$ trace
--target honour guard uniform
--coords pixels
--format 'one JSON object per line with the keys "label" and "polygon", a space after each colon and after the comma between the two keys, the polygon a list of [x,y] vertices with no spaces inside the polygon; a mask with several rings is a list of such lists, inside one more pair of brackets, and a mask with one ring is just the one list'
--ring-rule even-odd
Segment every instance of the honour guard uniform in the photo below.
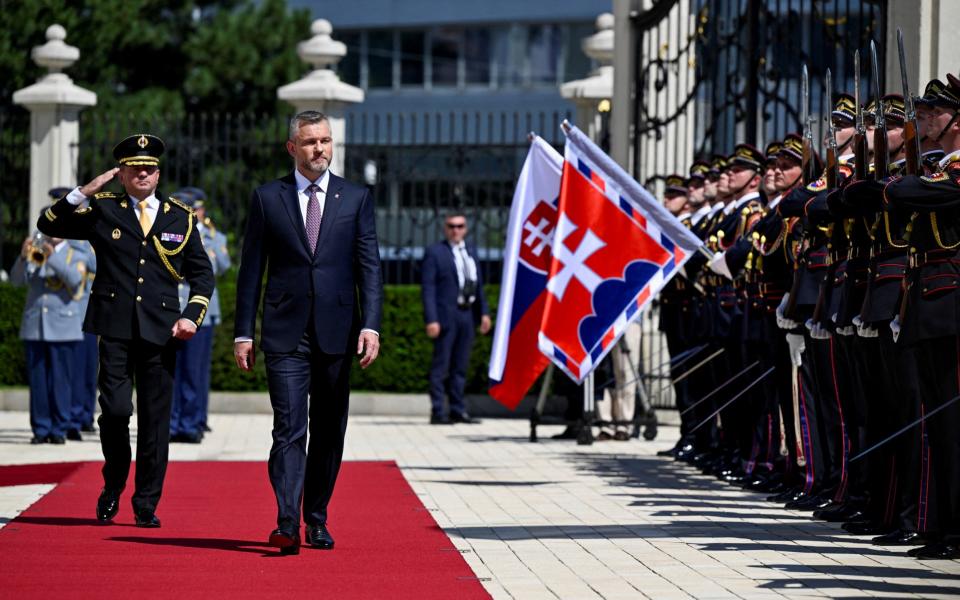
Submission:
{"label": "honour guard uniform", "polygon": [[75,374],[74,355],[82,337],[80,304],[85,278],[85,267],[82,253],[77,253],[65,240],[36,235],[24,246],[26,256],[19,256],[13,268],[11,278],[13,285],[25,285],[29,289],[21,322],[20,337],[24,340],[30,393],[30,418],[33,435],[30,443],[64,443],[67,432],[72,429],[71,414],[71,385]]}
{"label": "honour guard uniform", "polygon": [[[209,431],[207,420],[209,400],[210,374],[214,327],[222,321],[218,291],[214,289],[206,316],[193,338],[179,344],[171,416],[171,442],[199,443],[205,431]],[[180,189],[174,196],[193,208],[197,217],[197,230],[210,261],[215,276],[221,276],[232,264],[227,249],[227,237],[214,227],[212,221],[205,214],[205,193],[197,187]],[[178,286],[181,309],[186,309],[190,296],[190,284],[182,281]]]}
{"label": "honour guard uniform", "polygon": [[[100,369],[98,378],[102,413],[98,421],[104,458],[104,489],[98,501],[97,518],[108,522],[117,512],[120,494],[125,486],[131,462],[129,420],[133,412],[132,391],[136,379],[138,429],[135,489],[132,499],[137,525],[151,527],[161,525],[154,514],[161,495],[168,454],[170,409],[175,357],[172,333],[183,319],[198,327],[202,324],[215,283],[210,264],[197,232],[194,211],[175,199],[162,199],[154,190],[139,200],[125,193],[102,192],[89,199],[77,188],[42,214],[37,227],[49,236],[89,240],[97,254],[97,271],[83,329],[100,336]],[[123,139],[112,152],[129,187],[157,175],[164,142],[153,135],[139,134]],[[190,282],[193,293],[186,308],[181,312],[176,285],[183,280]],[[90,205],[78,208],[86,200]]]}

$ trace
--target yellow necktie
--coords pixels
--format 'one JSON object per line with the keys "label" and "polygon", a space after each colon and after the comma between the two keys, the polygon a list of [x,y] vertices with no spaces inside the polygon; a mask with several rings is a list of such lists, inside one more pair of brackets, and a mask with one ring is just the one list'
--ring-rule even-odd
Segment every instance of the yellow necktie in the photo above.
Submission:
{"label": "yellow necktie", "polygon": [[147,209],[148,200],[142,200],[138,203],[140,210],[139,220],[144,235],[146,236],[152,227],[151,219]]}

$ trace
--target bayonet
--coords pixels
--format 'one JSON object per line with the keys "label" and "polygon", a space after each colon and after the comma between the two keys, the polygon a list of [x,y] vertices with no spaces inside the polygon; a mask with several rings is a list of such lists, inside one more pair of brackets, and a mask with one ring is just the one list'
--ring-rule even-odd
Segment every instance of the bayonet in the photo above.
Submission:
{"label": "bayonet", "polygon": [[856,131],[854,141],[855,167],[857,180],[866,180],[868,173],[868,153],[866,135],[866,129],[864,121],[864,114],[861,97],[861,82],[860,53],[859,49],[855,51],[854,59],[855,79],[855,88],[854,92],[856,113],[855,126]]}
{"label": "bayonet", "polygon": [[812,124],[812,119],[810,113],[810,104],[809,77],[807,65],[805,63],[802,68],[801,93],[801,118],[803,130],[803,158],[802,162],[803,174],[803,184],[807,185],[816,179],[815,166],[813,155],[814,150]]}
{"label": "bayonet", "polygon": [[874,157],[874,174],[877,181],[885,180],[888,175],[889,154],[888,150],[884,110],[880,88],[880,73],[878,65],[877,50],[875,42],[871,40],[872,77],[874,86],[875,108]]}
{"label": "bayonet", "polygon": [[838,166],[838,151],[836,139],[836,129],[833,121],[832,114],[834,103],[832,91],[832,71],[828,68],[825,75],[825,83],[826,89],[828,118],[827,119],[828,127],[826,169],[826,176],[828,189],[835,189],[838,184],[839,173]]}
{"label": "bayonet", "polygon": [[920,142],[918,133],[914,100],[909,88],[902,30],[898,27],[897,32],[898,51],[905,111],[904,145],[907,173],[915,175],[920,173]]}

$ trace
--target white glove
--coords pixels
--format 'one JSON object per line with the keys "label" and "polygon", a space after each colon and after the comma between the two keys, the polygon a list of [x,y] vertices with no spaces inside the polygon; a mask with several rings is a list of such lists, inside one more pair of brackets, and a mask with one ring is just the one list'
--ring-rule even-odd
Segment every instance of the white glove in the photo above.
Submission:
{"label": "white glove", "polygon": [[899,321],[899,314],[890,322],[889,326],[892,332],[893,340],[896,343],[901,331],[901,325]]}
{"label": "white glove", "polygon": [[810,331],[811,338],[821,340],[830,339],[831,335],[829,331],[824,329],[819,323],[814,323],[811,319],[807,319],[805,323],[806,328]]}
{"label": "white glove", "polygon": [[733,278],[725,259],[725,252],[716,252],[709,262],[708,265],[711,271],[728,279],[732,280]]}
{"label": "white glove", "polygon": [[805,349],[805,341],[803,336],[798,334],[788,333],[786,335],[786,339],[789,346],[791,364],[798,368],[802,366],[802,354]]}
{"label": "white glove", "polygon": [[843,327],[838,327],[834,330],[838,335],[847,336],[851,336],[856,334],[856,328],[851,325]]}
{"label": "white glove", "polygon": [[789,292],[784,294],[784,296],[781,302],[775,311],[776,321],[779,328],[789,330],[794,329],[799,326],[799,323],[791,319],[786,318],[784,315],[784,311],[789,302],[790,295]]}
{"label": "white glove", "polygon": [[857,330],[857,335],[864,338],[875,338],[879,336],[879,333],[877,329],[863,322],[859,314],[852,319],[852,321]]}

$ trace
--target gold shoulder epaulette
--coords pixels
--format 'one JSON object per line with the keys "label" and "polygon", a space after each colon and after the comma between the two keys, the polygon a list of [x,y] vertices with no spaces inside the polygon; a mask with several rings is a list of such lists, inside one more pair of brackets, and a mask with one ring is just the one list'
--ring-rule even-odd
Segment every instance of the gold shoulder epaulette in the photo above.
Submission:
{"label": "gold shoulder epaulette", "polygon": [[194,209],[188,206],[181,201],[173,197],[169,197],[167,201],[179,207],[185,211],[189,214],[194,214]]}
{"label": "gold shoulder epaulette", "polygon": [[937,183],[949,180],[949,176],[943,171],[927,176],[921,176],[922,181],[930,183]]}
{"label": "gold shoulder epaulette", "polygon": [[112,199],[120,197],[120,195],[114,192],[108,192],[100,192],[95,194],[94,197],[96,199]]}

